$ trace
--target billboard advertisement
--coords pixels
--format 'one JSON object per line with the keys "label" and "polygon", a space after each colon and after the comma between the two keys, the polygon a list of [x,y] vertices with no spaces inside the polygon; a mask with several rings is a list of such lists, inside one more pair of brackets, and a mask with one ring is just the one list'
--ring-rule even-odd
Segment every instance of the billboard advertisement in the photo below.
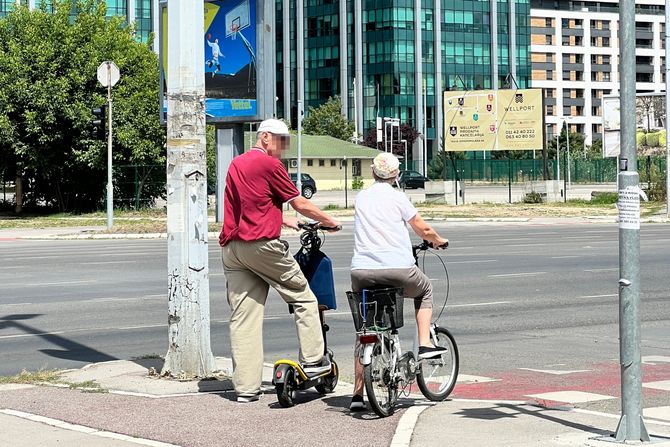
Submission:
{"label": "billboard advertisement", "polygon": [[450,91],[444,92],[444,115],[445,123],[444,150],[449,151],[461,151],[484,150],[488,151],[509,150],[537,150],[543,148],[543,124],[542,89],[524,89],[522,90],[498,90]]}
{"label": "billboard advertisement", "polygon": [[[258,67],[264,53],[257,43],[261,41],[259,19],[258,14],[264,15],[263,2],[255,0],[214,0],[204,2],[204,28],[202,34],[202,44],[204,48],[204,59],[201,65],[205,76],[206,104],[206,114],[208,123],[225,122],[245,122],[263,119],[267,113],[259,102],[260,93],[258,86],[263,84],[258,78],[264,67]],[[161,53],[162,98],[166,90],[167,68],[168,23],[167,19],[168,9],[165,3],[162,10]],[[262,8],[258,12],[259,2]]]}

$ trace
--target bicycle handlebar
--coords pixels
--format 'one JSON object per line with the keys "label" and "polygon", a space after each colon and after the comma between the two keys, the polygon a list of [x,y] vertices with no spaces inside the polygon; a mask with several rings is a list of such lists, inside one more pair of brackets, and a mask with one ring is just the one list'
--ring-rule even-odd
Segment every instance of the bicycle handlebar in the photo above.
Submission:
{"label": "bicycle handlebar", "polygon": [[412,246],[412,250],[415,260],[419,259],[418,258],[418,253],[421,251],[425,251],[429,249],[446,249],[449,245],[448,241],[438,247],[434,247],[432,243],[424,239],[420,244]]}
{"label": "bicycle handlebar", "polygon": [[311,222],[307,223],[299,222],[298,227],[303,230],[310,232],[316,232],[317,230],[332,231],[338,231],[342,229],[342,226],[340,225],[333,227],[324,226],[319,222]]}

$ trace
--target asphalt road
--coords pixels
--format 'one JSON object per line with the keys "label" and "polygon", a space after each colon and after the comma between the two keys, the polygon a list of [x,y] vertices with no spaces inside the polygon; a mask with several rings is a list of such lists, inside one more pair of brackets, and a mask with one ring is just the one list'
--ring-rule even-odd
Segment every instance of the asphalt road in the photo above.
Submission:
{"label": "asphalt road", "polygon": [[[450,288],[448,304],[440,322],[454,333],[461,353],[461,373],[484,376],[519,368],[545,368],[555,364],[567,369],[579,369],[595,363],[610,362],[618,358],[618,227],[614,224],[557,224],[553,225],[462,223],[435,223],[436,228],[449,238],[452,246],[445,254]],[[71,368],[98,361],[130,358],[152,354],[165,354],[167,347],[166,240],[0,241],[0,375],[14,374],[24,369]],[[670,356],[670,225],[648,224],[641,230],[642,308],[643,355]],[[352,244],[351,225],[340,233],[327,235],[324,250],[334,261],[339,309],[328,312],[330,343],[345,379],[351,377],[353,325],[344,293],[349,287],[349,266]],[[214,240],[210,247],[210,284],[212,349],[215,355],[229,357],[228,324],[229,309],[225,299],[225,283],[218,246]],[[281,299],[272,291],[267,304],[264,331],[266,360],[270,362],[279,357],[296,357],[297,345],[294,325]],[[443,306],[445,282],[441,263],[430,255],[425,259],[429,277],[436,281],[436,312]],[[412,305],[406,305],[405,339],[411,346],[413,330]],[[297,250],[297,237],[287,238]]]}

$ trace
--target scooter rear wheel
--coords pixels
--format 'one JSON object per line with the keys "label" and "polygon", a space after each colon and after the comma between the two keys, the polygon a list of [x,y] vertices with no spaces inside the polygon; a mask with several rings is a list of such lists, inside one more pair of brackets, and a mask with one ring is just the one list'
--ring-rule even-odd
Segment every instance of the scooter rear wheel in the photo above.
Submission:
{"label": "scooter rear wheel", "polygon": [[292,369],[287,369],[284,379],[283,383],[277,383],[275,386],[276,391],[278,400],[281,406],[286,408],[291,407],[295,405],[295,401],[297,385],[295,378],[295,371]]}
{"label": "scooter rear wheel", "polygon": [[339,374],[339,369],[337,363],[333,360],[332,363],[331,374],[323,378],[323,382],[315,386],[315,389],[321,394],[327,394],[333,392],[338,382]]}

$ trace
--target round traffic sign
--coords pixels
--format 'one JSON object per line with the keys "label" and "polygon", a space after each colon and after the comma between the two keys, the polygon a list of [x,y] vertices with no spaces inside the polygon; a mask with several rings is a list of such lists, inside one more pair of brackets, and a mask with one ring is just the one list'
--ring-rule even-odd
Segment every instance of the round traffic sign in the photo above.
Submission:
{"label": "round traffic sign", "polygon": [[116,85],[120,78],[120,71],[118,67],[114,62],[110,61],[105,61],[100,64],[97,70],[97,78],[100,83],[105,87],[112,86]]}

